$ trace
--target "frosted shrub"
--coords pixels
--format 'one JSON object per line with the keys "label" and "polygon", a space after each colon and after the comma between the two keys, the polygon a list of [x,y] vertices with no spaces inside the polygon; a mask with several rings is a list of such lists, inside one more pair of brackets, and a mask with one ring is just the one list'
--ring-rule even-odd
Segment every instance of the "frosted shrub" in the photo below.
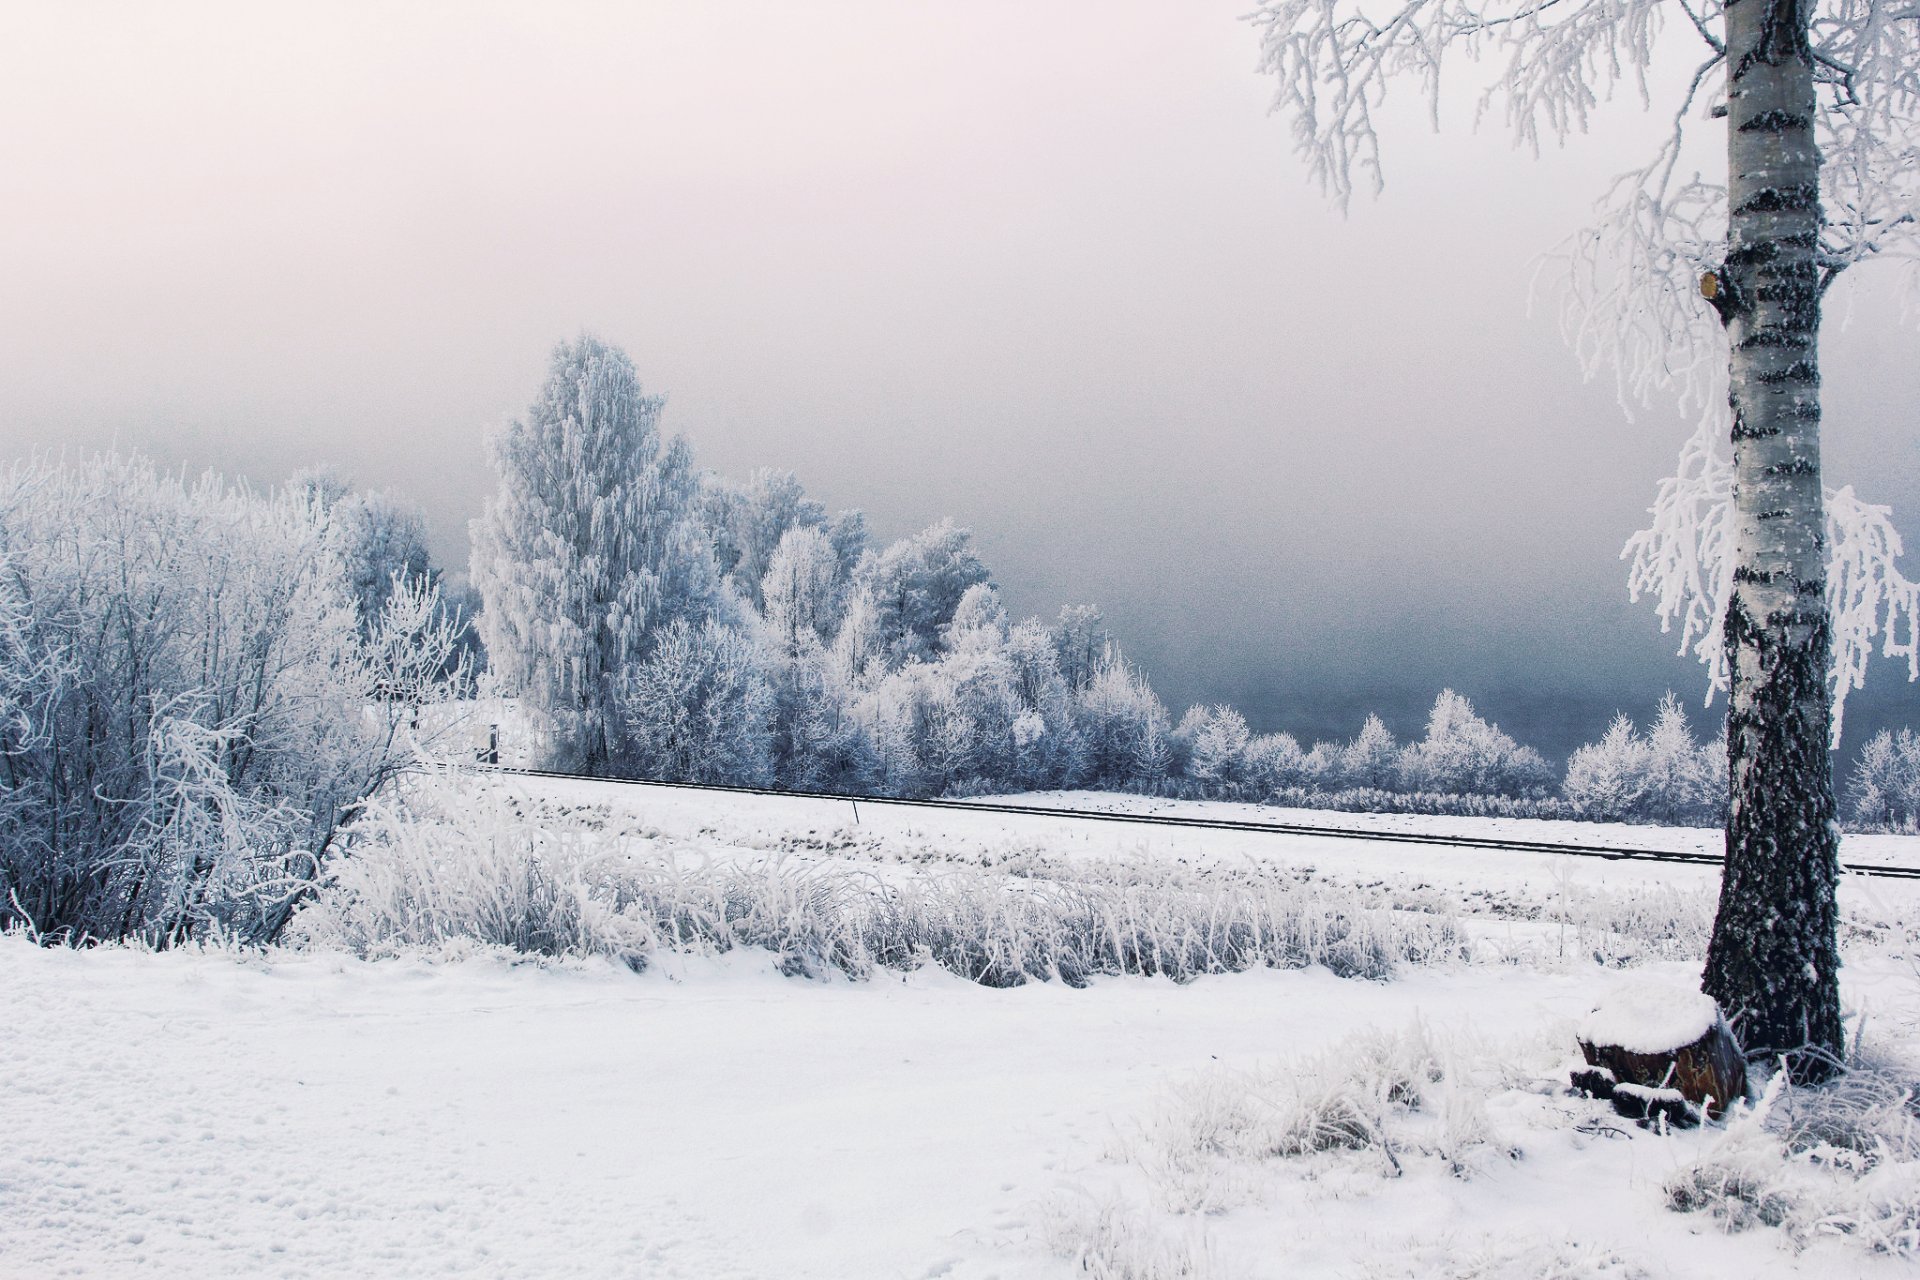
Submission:
{"label": "frosted shrub", "polygon": [[368,956],[471,940],[541,955],[610,955],[639,966],[655,948],[765,947],[792,972],[865,974],[875,965],[906,970],[928,962],[988,986],[1056,979],[1079,985],[1099,975],[1160,974],[1180,979],[1259,967],[1289,968],[1320,964],[1349,977],[1383,977],[1401,965],[1460,955],[1463,943],[1452,917],[1400,914],[1372,905],[1356,892],[1276,876],[1206,877],[1148,863],[1046,868],[1021,877],[974,868],[881,880],[840,870],[800,869],[779,859],[738,866],[713,865],[685,845],[599,829],[577,817],[500,793],[451,782],[410,791],[403,806],[377,805],[354,829],[351,856],[338,861],[316,899],[298,918],[298,937]]}
{"label": "frosted shrub", "polygon": [[41,459],[0,472],[0,750],[8,781],[0,800],[0,920],[70,937],[140,937],[154,942],[214,934],[253,940],[272,938],[334,844],[338,822],[409,758],[405,739],[420,703],[440,696],[456,632],[424,580],[396,578],[371,620],[356,608],[327,509],[290,490],[264,496],[207,474],[196,482],[160,474],[146,460],[108,455],[70,465]]}
{"label": "frosted shrub", "polygon": [[1584,816],[1567,802],[1556,797],[1510,797],[1498,795],[1416,792],[1354,788],[1333,791],[1284,786],[1267,797],[1271,804],[1304,809],[1365,813],[1386,813],[1565,820]]}
{"label": "frosted shrub", "polygon": [[1895,734],[1884,729],[1865,744],[1849,778],[1848,797],[1854,822],[1867,827],[1911,831],[1920,823],[1920,738],[1907,728]]}
{"label": "frosted shrub", "polygon": [[1773,1078],[1759,1103],[1735,1113],[1723,1135],[1697,1162],[1670,1178],[1666,1188],[1670,1207],[1683,1212],[1709,1212],[1731,1230],[1775,1226],[1801,1244],[1822,1235],[1845,1235],[1870,1250],[1908,1259],[1920,1258],[1920,1106],[1912,1073],[1890,1064],[1858,1060],[1826,1085],[1794,1088],[1783,1071]]}
{"label": "frosted shrub", "polygon": [[1366,1280],[1652,1280],[1651,1273],[1603,1246],[1570,1240],[1528,1240],[1499,1235],[1464,1244],[1450,1236],[1432,1247],[1414,1246],[1393,1262],[1373,1262],[1360,1274]]}
{"label": "frosted shrub", "polygon": [[1564,883],[1547,910],[1548,918],[1564,925],[1561,953],[1616,967],[1661,960],[1696,961],[1705,958],[1717,900],[1715,890],[1658,884],[1600,889],[1568,882]]}

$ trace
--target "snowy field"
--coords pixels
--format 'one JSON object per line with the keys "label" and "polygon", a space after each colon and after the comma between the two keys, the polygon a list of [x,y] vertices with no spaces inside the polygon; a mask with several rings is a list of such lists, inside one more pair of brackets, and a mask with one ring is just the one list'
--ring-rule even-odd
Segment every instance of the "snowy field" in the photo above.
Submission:
{"label": "snowy field", "polygon": [[[531,957],[459,931],[462,887],[445,843],[403,849],[380,875],[428,875],[424,888],[359,882],[435,923],[434,939],[369,941],[369,911],[314,913],[302,945],[256,954],[44,949],[0,938],[0,1275],[826,1277],[1631,1277],[1910,1275],[1920,1240],[1920,1163],[1888,1159],[1864,1174],[1815,1159],[1775,1159],[1756,1124],[1662,1137],[1562,1091],[1575,1020],[1621,983],[1694,982],[1713,885],[1708,869],[864,806],[850,804],[505,778],[416,782],[421,808],[485,833],[491,857],[529,831],[564,833],[581,890],[609,883],[606,859],[669,864],[683,896],[714,875],[730,884],[870,885],[913,901],[945,902],[953,887],[1167,883],[1206,902],[1249,893],[1421,941],[1378,979],[1271,961],[1191,979],[1104,975],[993,988],[955,976],[947,959],[785,976],[774,950],[654,939],[622,965],[593,954]],[[1845,996],[1884,1056],[1920,1052],[1916,884],[1848,879]],[[1779,1176],[1772,1223],[1732,1232],[1724,1214],[1670,1210],[1669,1187],[1702,1164]],[[1550,824],[1399,817],[1375,821],[1562,838]],[[1690,842],[1697,834],[1580,826],[1589,839]],[[1873,854],[1920,864],[1920,842],[1878,838]],[[587,912],[573,937],[624,927]]]}

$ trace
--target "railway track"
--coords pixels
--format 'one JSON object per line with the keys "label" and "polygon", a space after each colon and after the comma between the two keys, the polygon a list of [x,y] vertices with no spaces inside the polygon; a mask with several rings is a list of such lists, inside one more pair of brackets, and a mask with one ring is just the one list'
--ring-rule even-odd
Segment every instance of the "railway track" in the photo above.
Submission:
{"label": "railway track", "polygon": [[[482,767],[501,774],[605,783],[615,785],[838,802],[853,805],[856,817],[860,805],[981,813],[1287,836],[1301,836],[1607,859],[1718,866],[1724,859],[1712,854],[1488,836],[1377,830],[1298,822],[1270,822],[1214,817],[1111,812],[977,800],[918,799],[634,779],[599,778],[553,771],[495,765]],[[1891,879],[1920,880],[1920,867],[1842,863],[1845,873]]]}

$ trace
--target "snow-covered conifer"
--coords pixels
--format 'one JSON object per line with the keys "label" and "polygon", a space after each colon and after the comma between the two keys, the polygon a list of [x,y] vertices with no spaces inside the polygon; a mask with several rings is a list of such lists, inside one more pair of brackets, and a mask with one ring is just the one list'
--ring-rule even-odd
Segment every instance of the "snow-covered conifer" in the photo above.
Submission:
{"label": "snow-covered conifer", "polygon": [[1240,798],[1243,784],[1247,777],[1247,750],[1252,737],[1244,716],[1229,705],[1207,707],[1192,733],[1186,773],[1207,795],[1225,798]]}
{"label": "snow-covered conifer", "polygon": [[1570,758],[1563,785],[1563,794],[1591,818],[1607,821],[1625,821],[1641,813],[1650,781],[1650,748],[1625,714],[1615,716],[1602,740],[1578,748]]}
{"label": "snow-covered conifer", "polygon": [[1153,789],[1159,786],[1172,767],[1171,724],[1168,712],[1140,672],[1122,659],[1104,663],[1074,701],[1074,714],[1084,755],[1084,769],[1090,785],[1105,789]]}

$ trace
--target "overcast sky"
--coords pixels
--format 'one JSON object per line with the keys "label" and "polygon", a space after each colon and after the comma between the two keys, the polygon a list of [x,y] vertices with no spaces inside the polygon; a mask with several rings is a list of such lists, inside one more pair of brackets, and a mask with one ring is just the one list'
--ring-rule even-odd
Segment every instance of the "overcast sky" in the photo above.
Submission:
{"label": "overcast sky", "polygon": [[[1639,155],[1657,126],[1628,101],[1567,152],[1534,160],[1453,108],[1436,139],[1413,102],[1389,114],[1387,193],[1343,216],[1310,188],[1258,76],[1247,0],[546,3],[346,6],[12,5],[0,21],[0,453],[117,444],[270,482],[321,459],[426,506],[440,557],[464,567],[466,527],[490,487],[482,438],[531,399],[553,342],[586,328],[626,348],[707,467],[789,467],[830,506],[860,506],[887,537],[950,515],[972,527],[1014,611],[1050,615],[1064,602],[1095,601],[1171,703],[1233,700],[1263,726],[1344,738],[1373,707],[1408,734],[1443,684],[1465,691],[1512,730],[1556,755],[1674,687],[1696,700],[1705,686],[1646,607],[1627,604],[1619,554],[1688,426],[1669,406],[1625,419],[1608,383],[1584,384],[1546,306],[1527,311],[1536,257],[1583,222],[1606,177]],[[1826,337],[1829,483],[1851,483],[1920,533],[1920,337],[1870,288]],[[1883,723],[1920,723],[1920,696],[1884,661],[1848,717],[1853,741]]]}

